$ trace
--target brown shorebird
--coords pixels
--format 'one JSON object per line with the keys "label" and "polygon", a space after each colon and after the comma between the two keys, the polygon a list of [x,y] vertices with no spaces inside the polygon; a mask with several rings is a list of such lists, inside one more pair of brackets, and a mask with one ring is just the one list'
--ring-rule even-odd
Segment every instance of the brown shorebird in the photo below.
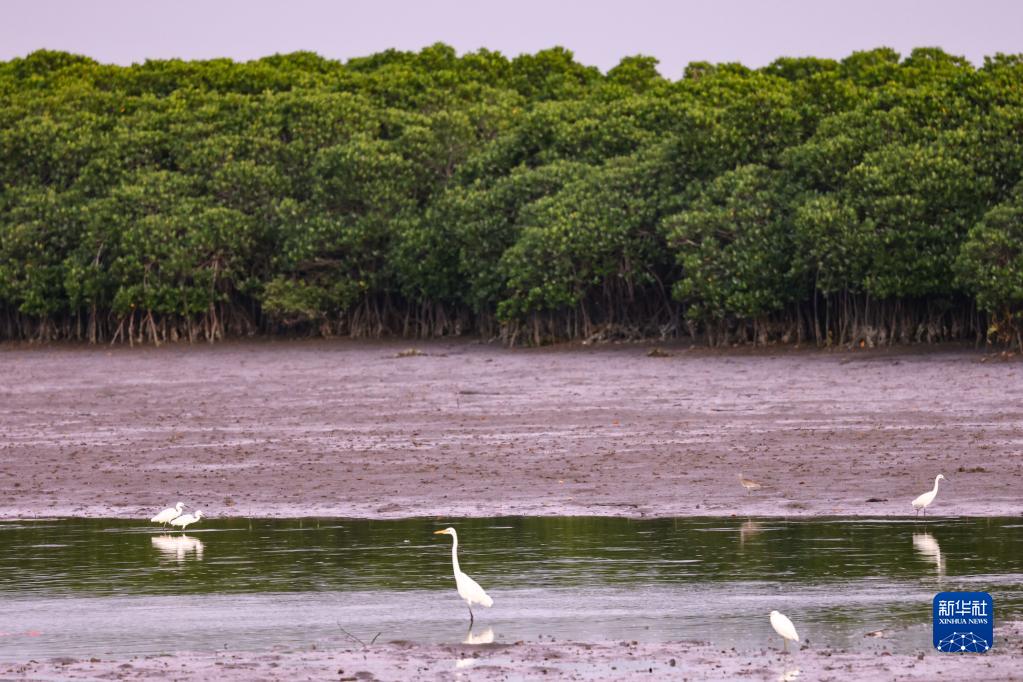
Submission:
{"label": "brown shorebird", "polygon": [[751,479],[745,478],[741,472],[738,475],[739,480],[741,485],[747,490],[747,495],[751,494],[753,490],[758,490],[762,488],[762,485],[758,482]]}

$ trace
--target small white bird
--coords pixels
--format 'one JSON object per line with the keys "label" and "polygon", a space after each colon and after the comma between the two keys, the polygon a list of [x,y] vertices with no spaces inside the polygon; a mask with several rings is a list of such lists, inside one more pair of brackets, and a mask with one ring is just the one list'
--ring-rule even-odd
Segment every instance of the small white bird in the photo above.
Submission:
{"label": "small white bird", "polygon": [[175,506],[164,509],[151,519],[151,523],[157,523],[166,524],[168,523],[182,514],[183,503],[179,501]]}
{"label": "small white bird", "polygon": [[187,514],[179,516],[169,522],[173,526],[179,526],[183,531],[187,526],[199,521],[203,516],[203,512],[200,509],[193,514]]}
{"label": "small white bird", "polygon": [[433,534],[444,534],[451,535],[453,539],[452,552],[452,561],[457,591],[460,597],[466,601],[470,615],[470,629],[474,620],[474,616],[471,608],[474,603],[490,608],[493,604],[493,600],[478,583],[460,570],[457,554],[458,541],[457,534],[454,528],[450,527],[445,529],[437,531]]}
{"label": "small white bird", "polygon": [[738,475],[740,483],[747,491],[748,496],[754,490],[758,490],[762,488],[762,485],[758,482],[754,480],[750,479],[744,477],[741,471]]}
{"label": "small white bird", "polygon": [[911,504],[916,511],[918,516],[921,510],[925,510],[934,500],[938,492],[939,486],[939,481],[946,479],[942,474],[939,474],[935,477],[934,486],[932,490],[922,494],[913,500]]}
{"label": "small white bird", "polygon": [[770,622],[772,627],[783,639],[783,648],[787,652],[787,641],[791,640],[797,643],[799,642],[799,637],[791,620],[786,616],[775,610],[770,613]]}

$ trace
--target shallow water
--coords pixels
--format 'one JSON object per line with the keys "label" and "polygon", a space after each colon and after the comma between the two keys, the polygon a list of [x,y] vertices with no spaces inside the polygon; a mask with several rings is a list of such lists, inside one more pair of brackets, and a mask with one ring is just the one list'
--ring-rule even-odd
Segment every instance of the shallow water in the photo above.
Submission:
{"label": "shallow water", "polygon": [[[184,532],[167,533],[139,521],[82,519],[0,522],[0,659],[304,646],[374,638],[428,642],[559,640],[699,640],[742,650],[778,644],[766,617],[773,608],[788,614],[812,647],[887,648],[893,652],[930,651],[931,598],[943,590],[985,590],[995,597],[996,623],[1023,615],[1023,519],[1013,518],[897,520],[887,519],[792,520],[716,518],[637,520],[583,517],[376,521],[341,519],[205,520]],[[461,566],[494,597],[493,609],[477,609],[475,628],[468,633],[468,612],[455,594],[450,563],[450,538],[431,534],[450,524],[459,529]],[[885,629],[884,637],[864,636]]]}

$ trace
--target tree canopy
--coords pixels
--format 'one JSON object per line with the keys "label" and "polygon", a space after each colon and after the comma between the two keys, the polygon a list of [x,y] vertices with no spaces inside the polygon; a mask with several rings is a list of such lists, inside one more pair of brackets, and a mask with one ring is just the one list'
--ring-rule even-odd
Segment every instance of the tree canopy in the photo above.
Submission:
{"label": "tree canopy", "polygon": [[761,69],[697,61],[676,78],[663,77],[651,56],[630,55],[606,73],[579,63],[562,47],[510,58],[487,49],[462,55],[439,43],[414,53],[392,50],[342,63],[302,51],[248,62],[156,60],[121,68],[63,52],[41,51],[0,64],[0,338],[144,342],[254,334],[409,335],[479,334],[527,344],[572,339],[702,336],[717,344],[794,340],[865,345],[967,338],[1023,342],[1023,56],[995,54],[980,67],[935,48],[921,48],[904,57],[885,47],[842,59],[782,58]]}

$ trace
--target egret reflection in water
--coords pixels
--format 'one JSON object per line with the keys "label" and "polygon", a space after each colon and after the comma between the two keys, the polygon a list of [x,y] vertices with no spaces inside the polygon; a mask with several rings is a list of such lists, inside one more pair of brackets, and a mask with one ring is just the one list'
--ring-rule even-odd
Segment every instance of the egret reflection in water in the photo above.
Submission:
{"label": "egret reflection in water", "polygon": [[914,533],[912,536],[912,542],[915,550],[925,558],[934,563],[939,579],[943,576],[945,567],[944,561],[939,544],[935,538],[929,533]]}
{"label": "egret reflection in water", "polygon": [[[477,633],[473,631],[473,627],[471,625],[462,643],[468,645],[485,645],[494,643],[495,635],[491,626]],[[475,655],[469,656],[464,654],[455,660],[454,664],[455,670],[461,670],[474,666],[478,660]]]}
{"label": "egret reflection in water", "polygon": [[[900,519],[842,518],[808,519],[729,518],[632,519],[605,517],[504,517],[454,520],[460,536],[471,544],[469,573],[487,587],[501,587],[493,609],[472,632],[475,642],[489,625],[503,642],[535,639],[540,633],[563,640],[672,642],[699,639],[742,650],[780,649],[766,615],[774,607],[792,615],[797,630],[820,646],[909,653],[932,650],[929,608],[937,587],[934,566],[942,567],[942,588],[970,590],[981,584],[994,596],[1006,620],[1023,614],[1023,522],[1018,518],[944,518],[938,526]],[[450,549],[432,541],[437,519],[419,518],[390,521],[345,519],[234,519],[214,519],[201,531],[161,533],[135,519],[57,519],[0,522],[0,631],[39,630],[40,637],[1,638],[0,661],[72,656],[157,654],[167,650],[166,628],[174,629],[179,650],[255,649],[337,641],[339,625],[353,632],[427,644],[457,645],[443,664],[453,678],[455,658],[502,654],[460,643],[469,636],[453,593]],[[796,660],[771,664],[767,674],[774,680]],[[940,560],[924,530],[940,536]],[[200,559],[195,537],[207,545]]]}
{"label": "egret reflection in water", "polygon": [[485,629],[478,633],[474,633],[472,629],[469,630],[463,643],[469,645],[479,645],[490,644],[494,642],[495,636],[492,626]]}
{"label": "egret reflection in water", "polygon": [[173,559],[182,564],[188,557],[199,561],[203,559],[204,543],[197,538],[185,535],[172,535],[165,534],[151,537],[152,546],[159,551],[163,558]]}

